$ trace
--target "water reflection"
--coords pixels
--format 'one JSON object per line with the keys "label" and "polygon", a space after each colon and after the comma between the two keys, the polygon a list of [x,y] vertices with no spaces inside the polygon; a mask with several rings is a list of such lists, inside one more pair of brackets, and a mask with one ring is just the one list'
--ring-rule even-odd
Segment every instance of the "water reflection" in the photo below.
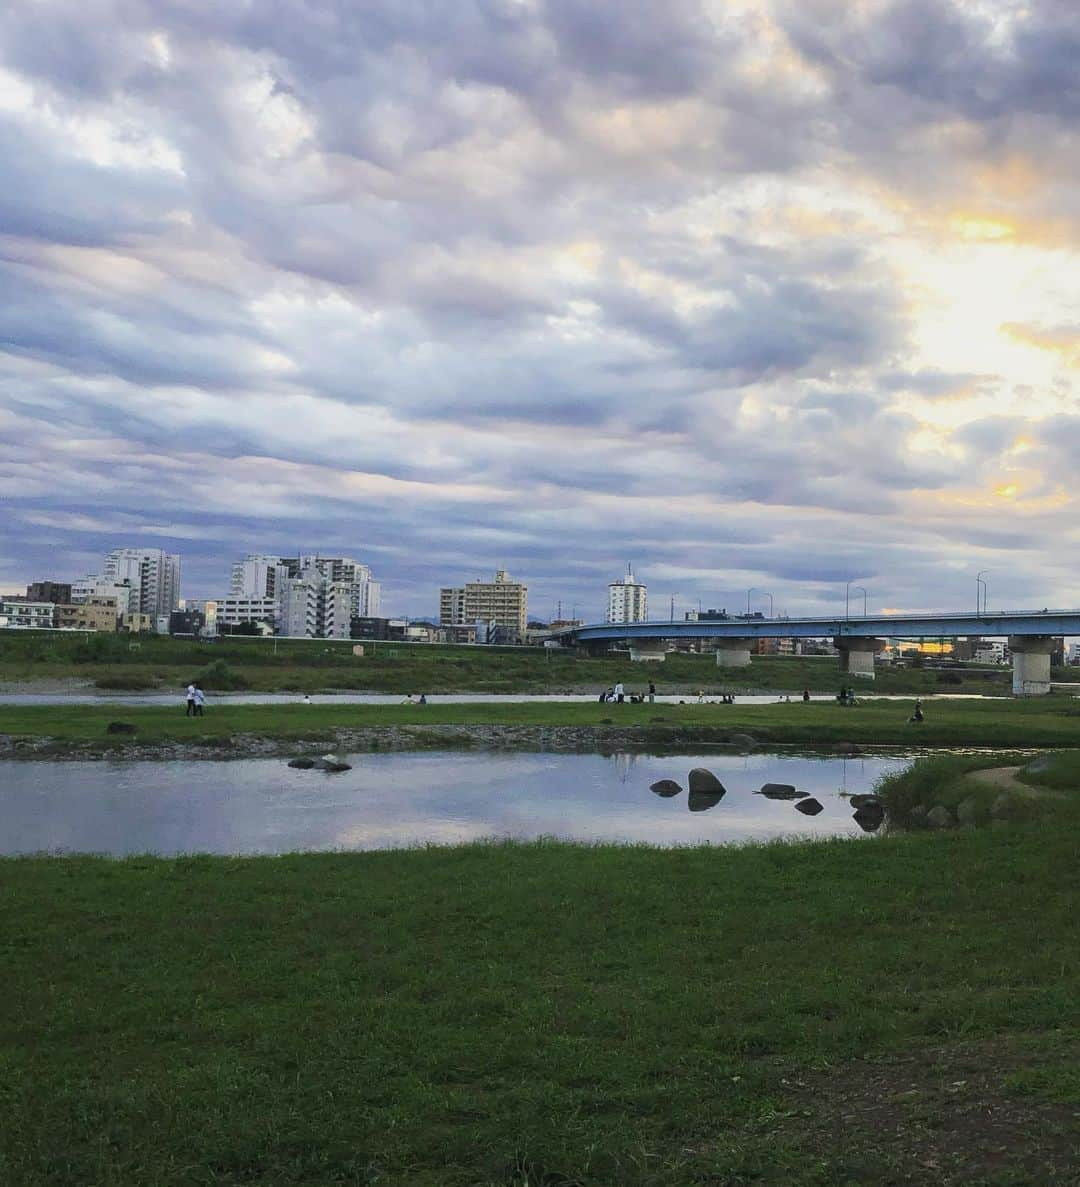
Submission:
{"label": "water reflection", "polygon": [[[0,797],[0,852],[77,851],[115,854],[200,852],[246,854],[345,848],[374,849],[418,843],[455,843],[483,837],[557,837],[586,841],[642,842],[661,846],[733,842],[789,835],[865,835],[871,817],[852,818],[852,805],[837,793],[840,764],[847,767],[846,785],[858,793],[867,793],[880,773],[904,766],[909,759],[896,757],[830,758],[772,754],[644,755],[425,753],[347,755],[354,768],[336,775],[289,769],[283,759],[266,759],[231,762],[5,762]],[[800,816],[789,803],[771,801],[758,792],[768,782],[782,783],[814,796],[823,806],[817,817]],[[697,788],[688,795],[686,811],[673,802],[692,768],[707,766],[721,781],[721,790]]]}

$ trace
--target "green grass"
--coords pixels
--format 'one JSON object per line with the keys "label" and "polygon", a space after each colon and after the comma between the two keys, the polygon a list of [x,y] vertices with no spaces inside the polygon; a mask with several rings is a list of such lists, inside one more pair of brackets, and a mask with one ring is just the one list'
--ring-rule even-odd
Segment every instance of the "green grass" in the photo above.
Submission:
{"label": "green grass", "polygon": [[[412,645],[365,642],[365,657],[353,657],[350,644],[313,640],[267,641],[234,636],[214,645],[156,636],[98,635],[89,640],[76,636],[24,632],[0,632],[0,682],[74,678],[94,682],[104,688],[180,688],[215,661],[226,663],[233,683],[206,683],[209,688],[246,687],[261,691],[343,689],[395,692],[552,692],[599,689],[620,680],[638,689],[654,678],[663,688],[724,690],[835,691],[849,679],[840,675],[835,657],[756,657],[748,669],[718,670],[713,654],[671,654],[662,666],[631,664],[626,653],[594,657],[568,652],[550,653],[540,648],[501,648]],[[937,691],[967,691],[1004,695],[1009,691],[1009,671],[937,671],[879,665],[875,691],[927,694]]]}
{"label": "green grass", "polygon": [[[540,843],[251,859],[21,859],[0,861],[0,1181],[15,1184],[369,1184],[448,1187],[482,1184],[742,1185],[1065,1183],[1078,1138],[1075,1104],[1080,986],[1079,818],[1073,803],[1065,826],[722,849],[656,850]],[[997,1117],[1022,1126],[1003,1140],[992,1127]],[[843,1123],[872,1109],[872,1124]],[[963,1147],[949,1145],[954,1119]]]}
{"label": "green grass", "polygon": [[686,704],[513,703],[401,705],[236,705],[210,699],[205,718],[185,718],[181,699],[167,707],[71,706],[0,706],[0,732],[25,737],[51,737],[61,745],[108,742],[104,730],[109,721],[122,720],[137,725],[139,742],[209,740],[243,732],[281,739],[332,736],[336,729],[402,725],[483,724],[538,727],[565,726],[600,728],[608,723],[647,730],[646,742],[720,738],[733,731],[745,731],[765,743],[817,746],[846,742],[886,745],[925,746],[969,745],[1002,748],[1066,747],[1080,745],[1080,708],[1073,698],[1049,697],[1022,701],[995,699],[932,702],[926,706],[926,720],[920,725],[909,724],[910,702],[872,701],[848,709],[827,702],[729,706]]}

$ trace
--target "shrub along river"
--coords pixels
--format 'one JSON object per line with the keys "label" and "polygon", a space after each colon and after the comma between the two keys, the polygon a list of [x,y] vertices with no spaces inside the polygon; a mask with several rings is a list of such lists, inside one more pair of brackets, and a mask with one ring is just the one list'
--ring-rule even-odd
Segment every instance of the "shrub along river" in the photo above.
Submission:
{"label": "shrub along river", "polygon": [[[377,849],[427,843],[450,844],[490,837],[524,839],[548,836],[577,841],[642,842],[660,846],[751,841],[788,836],[863,836],[881,822],[856,821],[848,796],[869,792],[879,775],[906,766],[910,757],[817,757],[782,754],[581,755],[576,754],[426,752],[346,755],[353,769],[338,773],[290,769],[282,758],[232,761],[16,762],[4,764],[0,801],[0,854],[83,852],[117,855],[152,853],[270,854],[303,850]],[[769,783],[788,785],[821,803],[816,815],[802,814],[796,800],[767,798],[760,790]],[[724,795],[688,793],[688,773],[706,767],[723,783]],[[679,785],[654,791],[653,785],[665,779]]]}

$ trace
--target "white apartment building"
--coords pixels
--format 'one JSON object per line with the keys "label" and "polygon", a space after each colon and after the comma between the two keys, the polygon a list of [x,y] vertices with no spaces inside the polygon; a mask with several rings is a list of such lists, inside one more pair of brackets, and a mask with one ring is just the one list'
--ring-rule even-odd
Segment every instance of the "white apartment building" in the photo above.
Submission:
{"label": "white apartment building", "polygon": [[131,610],[156,616],[166,616],[179,607],[180,595],[180,557],[176,554],[169,554],[159,549],[119,548],[111,551],[106,558],[102,574],[106,581],[115,585],[128,582],[136,593]]}
{"label": "white apartment building", "polygon": [[33,629],[46,629],[56,627],[56,604],[49,602],[32,602],[17,600],[0,600],[0,627]]}
{"label": "white apartment building", "polygon": [[285,579],[279,588],[277,634],[292,637],[334,638],[350,639],[354,587],[346,581],[336,582],[311,571],[307,576]]}
{"label": "white apartment building", "polygon": [[618,581],[609,584],[608,606],[606,618],[607,623],[627,623],[647,621],[647,586],[637,582],[628,565],[627,575]]}
{"label": "white apartment building", "polygon": [[285,581],[300,579],[349,585],[349,602],[352,616],[373,617],[379,614],[382,587],[372,577],[370,567],[351,558],[301,554],[294,557],[260,554],[250,554],[231,566],[230,598],[275,598],[280,602]]}
{"label": "white apartment building", "polygon": [[112,581],[99,574],[91,574],[72,582],[72,603],[86,603],[95,598],[113,598],[116,602],[118,614],[122,615],[139,611],[138,590],[128,581]]}
{"label": "white apartment building", "polygon": [[240,625],[247,622],[262,622],[276,625],[278,616],[278,599],[274,596],[266,597],[230,596],[216,600],[215,627]]}

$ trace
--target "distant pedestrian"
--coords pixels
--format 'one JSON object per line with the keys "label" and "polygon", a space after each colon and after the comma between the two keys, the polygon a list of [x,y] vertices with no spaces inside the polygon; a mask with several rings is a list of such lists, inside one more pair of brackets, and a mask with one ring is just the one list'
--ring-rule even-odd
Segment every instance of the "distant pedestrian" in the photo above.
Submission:
{"label": "distant pedestrian", "polygon": [[204,716],[205,695],[200,686],[196,683],[195,687],[195,715],[200,717]]}
{"label": "distant pedestrian", "polygon": [[614,696],[616,703],[623,704],[625,697],[625,692],[623,683],[620,680],[614,687]]}
{"label": "distant pedestrian", "polygon": [[921,705],[921,701],[917,699],[915,703],[914,710],[910,720],[913,723],[921,723],[924,721],[924,717]]}
{"label": "distant pedestrian", "polygon": [[421,693],[419,697],[418,704],[427,706],[427,701],[426,694]]}
{"label": "distant pedestrian", "polygon": [[701,704],[705,703],[705,697],[704,690],[699,690],[697,694],[697,703]]}
{"label": "distant pedestrian", "polygon": [[186,711],[185,716],[196,716],[196,689],[194,683],[190,683],[187,688],[186,693]]}
{"label": "distant pedestrian", "polygon": [[302,703],[309,705],[313,703],[310,695],[305,693]]}
{"label": "distant pedestrian", "polygon": [[811,699],[809,690],[804,688],[802,695],[802,699],[804,703],[809,703],[810,699]]}
{"label": "distant pedestrian", "polygon": [[656,687],[654,682],[650,680],[648,687],[648,700],[650,704],[655,703]]}
{"label": "distant pedestrian", "polygon": [[608,699],[608,690],[602,690],[598,697],[598,703],[606,703]]}

